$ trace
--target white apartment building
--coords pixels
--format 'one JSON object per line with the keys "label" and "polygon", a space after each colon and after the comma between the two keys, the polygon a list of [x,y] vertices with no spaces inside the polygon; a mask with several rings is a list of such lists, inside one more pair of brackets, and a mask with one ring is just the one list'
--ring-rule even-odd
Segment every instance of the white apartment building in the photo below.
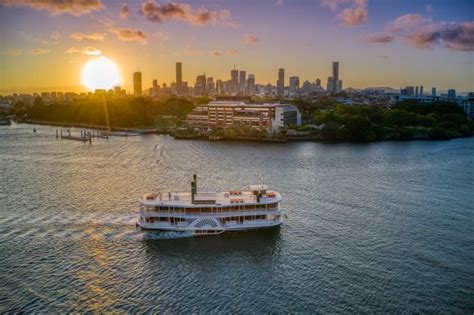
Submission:
{"label": "white apartment building", "polygon": [[231,127],[248,127],[260,129],[265,129],[271,132],[276,131],[285,126],[297,125],[301,125],[301,115],[296,106],[287,104],[247,104],[243,102],[235,101],[213,101],[208,104],[195,108],[187,117],[186,121],[188,125],[201,128],[213,128],[218,127],[222,128]]}

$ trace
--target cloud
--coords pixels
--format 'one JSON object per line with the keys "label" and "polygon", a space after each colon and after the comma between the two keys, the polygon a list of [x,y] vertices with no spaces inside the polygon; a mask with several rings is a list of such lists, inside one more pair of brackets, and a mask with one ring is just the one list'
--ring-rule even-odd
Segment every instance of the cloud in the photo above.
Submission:
{"label": "cloud", "polygon": [[70,54],[78,54],[80,53],[86,55],[98,56],[101,55],[101,51],[95,47],[87,46],[88,47],[84,47],[81,49],[77,49],[76,47],[72,47],[66,50],[67,53]]}
{"label": "cloud", "polygon": [[406,14],[396,19],[391,25],[391,29],[392,33],[406,40],[414,46],[420,49],[432,49],[436,46],[442,45],[447,48],[457,51],[474,51],[474,22],[445,22],[435,23],[431,18],[427,18],[417,14]]}
{"label": "cloud", "polygon": [[88,55],[98,56],[101,55],[101,51],[99,49],[89,46],[87,47],[85,47],[82,51],[83,54]]}
{"label": "cloud", "polygon": [[232,49],[225,51],[221,51],[217,50],[212,52],[211,54],[214,56],[233,56],[238,55],[238,51],[234,49]]}
{"label": "cloud", "polygon": [[163,41],[167,41],[169,38],[168,34],[166,32],[158,31],[159,32],[155,32],[154,35],[156,37],[160,40]]}
{"label": "cloud", "polygon": [[30,39],[35,40],[43,45],[58,45],[60,44],[61,34],[57,31],[55,31],[50,34],[48,38],[44,39],[44,38],[32,38]]}
{"label": "cloud", "polygon": [[368,0],[320,0],[321,6],[329,8],[332,12],[337,13],[337,18],[341,21],[343,25],[350,27],[357,26],[367,22],[369,13],[367,8]]}
{"label": "cloud", "polygon": [[80,50],[74,47],[71,47],[65,51],[69,54],[73,54],[80,53]]}
{"label": "cloud", "polygon": [[128,5],[124,3],[121,7],[120,10],[120,16],[124,19],[128,19],[130,16],[130,11]]}
{"label": "cloud", "polygon": [[23,52],[19,49],[9,49],[11,50],[7,50],[3,52],[4,55],[13,56],[20,56],[22,53]]}
{"label": "cloud", "polygon": [[248,33],[243,36],[243,41],[245,45],[249,46],[256,45],[259,41],[259,39],[254,35]]}
{"label": "cloud", "polygon": [[386,34],[373,34],[366,37],[367,42],[372,43],[378,43],[383,44],[392,42],[394,39],[394,37],[390,35]]}
{"label": "cloud", "polygon": [[72,39],[78,41],[90,40],[93,41],[103,41],[105,36],[104,35],[103,33],[94,33],[86,34],[79,32],[75,32],[70,35],[71,40]]}
{"label": "cloud", "polygon": [[30,51],[31,56],[32,55],[35,56],[48,54],[50,51],[51,50],[40,48],[35,48]]}
{"label": "cloud", "polygon": [[284,0],[276,0],[275,5],[277,6],[281,6],[279,7],[284,6]]}
{"label": "cloud", "polygon": [[235,27],[239,24],[232,18],[229,10],[221,10],[217,11],[213,10],[209,10],[203,7],[194,10],[191,5],[187,3],[181,3],[169,2],[162,4],[158,4],[153,0],[149,0],[149,1],[142,3],[140,7],[140,14],[150,21],[159,23],[163,23],[168,20],[185,22],[193,26],[216,25],[221,25]]}
{"label": "cloud", "polygon": [[116,38],[121,41],[134,41],[139,42],[142,44],[146,44],[147,42],[147,35],[142,31],[138,29],[131,28],[127,28],[115,27],[112,26],[108,28],[109,32],[115,34]]}
{"label": "cloud", "polygon": [[224,56],[233,56],[238,55],[238,51],[236,49],[222,50],[205,50],[193,49],[191,45],[186,45],[186,47],[184,53],[185,55],[194,56],[213,56],[217,57]]}
{"label": "cloud", "polygon": [[342,21],[346,26],[350,26],[350,27],[359,25],[365,23],[368,19],[368,10],[364,7],[357,7],[353,8],[348,8],[344,9],[340,15],[340,17]]}
{"label": "cloud", "polygon": [[98,11],[105,7],[104,6],[101,0],[3,0],[3,4],[9,7],[13,6],[22,7],[29,7],[38,10],[43,10],[48,12],[53,15],[69,14],[75,16],[79,16],[90,13],[93,11]]}

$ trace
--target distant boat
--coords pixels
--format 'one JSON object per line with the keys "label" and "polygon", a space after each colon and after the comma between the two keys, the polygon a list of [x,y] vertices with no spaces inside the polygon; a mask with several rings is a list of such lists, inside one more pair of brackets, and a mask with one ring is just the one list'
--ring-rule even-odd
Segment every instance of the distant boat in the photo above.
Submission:
{"label": "distant boat", "polygon": [[115,131],[111,131],[103,134],[110,136],[124,137],[139,136],[143,134],[143,132],[136,131],[126,132]]}
{"label": "distant boat", "polygon": [[0,122],[0,126],[6,126],[11,125],[11,121],[8,119],[1,119]]}

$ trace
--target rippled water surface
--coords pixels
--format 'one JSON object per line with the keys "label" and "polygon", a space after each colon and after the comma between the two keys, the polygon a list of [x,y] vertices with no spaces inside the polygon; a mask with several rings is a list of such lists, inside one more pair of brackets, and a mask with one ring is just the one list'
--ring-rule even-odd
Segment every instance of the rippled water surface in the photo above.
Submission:
{"label": "rippled water surface", "polygon": [[[178,141],[166,136],[149,135],[140,137],[100,139],[91,144],[55,139],[55,127],[40,126],[35,134],[29,124],[0,128],[0,312],[135,311],[214,313],[355,312],[427,312],[472,313],[474,309],[474,138],[437,142],[390,142],[366,144],[324,144],[308,142],[277,144],[189,141]],[[177,233],[145,233],[135,228],[138,195],[151,190],[188,190],[192,173],[198,173],[199,185],[218,189],[243,188],[264,178],[265,182],[281,193],[284,199],[282,206],[288,217],[281,229],[193,238]]]}

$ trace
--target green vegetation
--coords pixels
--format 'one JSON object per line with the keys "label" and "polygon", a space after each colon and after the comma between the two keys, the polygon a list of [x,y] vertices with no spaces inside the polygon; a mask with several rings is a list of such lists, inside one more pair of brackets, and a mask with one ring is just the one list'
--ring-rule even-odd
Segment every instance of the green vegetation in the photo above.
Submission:
{"label": "green vegetation", "polygon": [[[39,96],[31,107],[21,103],[17,103],[14,107],[14,112],[19,120],[23,119],[59,123],[74,123],[101,126],[128,128],[155,128],[157,123],[165,124],[166,128],[170,125],[178,123],[185,118],[188,113],[194,108],[193,102],[179,98],[172,98],[155,101],[143,97],[137,98],[126,98],[114,100],[106,100],[99,97],[92,99],[78,99],[68,103],[56,103],[49,105],[45,105]],[[168,119],[156,119],[164,116],[174,118],[172,122]]]}
{"label": "green vegetation", "polygon": [[[474,131],[474,121],[468,121],[463,111],[456,103],[446,102],[436,102],[432,104],[424,104],[413,101],[403,101],[390,108],[371,105],[361,105],[347,106],[335,103],[335,98],[324,96],[317,99],[307,100],[301,99],[293,101],[302,114],[305,125],[297,127],[289,127],[293,132],[287,132],[287,137],[342,141],[369,141],[389,139],[398,140],[421,139],[449,139],[455,137],[472,135]],[[2,115],[15,115],[18,121],[27,120],[61,124],[72,124],[118,128],[157,128],[158,132],[168,133],[181,138],[211,137],[218,139],[233,139],[256,138],[266,139],[281,138],[283,134],[269,134],[264,130],[241,127],[221,128],[208,132],[200,132],[182,125],[187,114],[197,105],[206,103],[210,100],[205,97],[191,100],[173,97],[156,100],[140,97],[109,100],[98,96],[94,98],[80,99],[65,103],[44,104],[41,98],[37,98],[31,106],[20,103],[14,104],[12,110],[2,111]]]}
{"label": "green vegetation", "polygon": [[[449,139],[454,137],[471,135],[474,130],[474,123],[468,121],[463,111],[456,103],[446,102],[436,102],[432,104],[423,104],[411,101],[402,101],[390,109],[373,106],[358,106],[330,105],[325,102],[308,105],[296,104],[306,116],[306,120],[320,127],[312,131],[314,135],[326,140],[357,141],[369,141],[385,139],[403,140],[414,139]],[[310,129],[306,128],[298,130],[304,131]]]}

